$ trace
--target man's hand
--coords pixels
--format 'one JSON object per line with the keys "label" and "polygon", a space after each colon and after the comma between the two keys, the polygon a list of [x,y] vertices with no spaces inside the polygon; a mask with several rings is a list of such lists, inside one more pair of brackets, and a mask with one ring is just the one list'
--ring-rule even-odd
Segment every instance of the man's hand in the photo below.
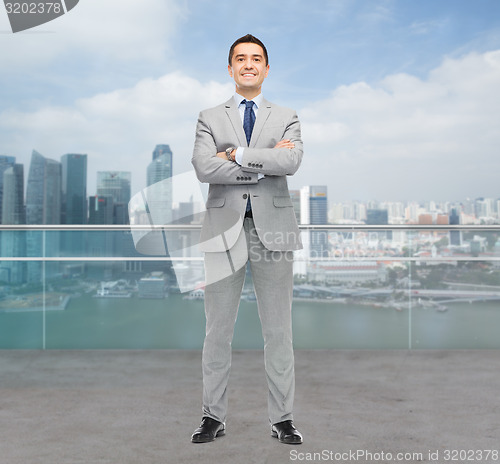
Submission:
{"label": "man's hand", "polygon": [[295,146],[295,144],[288,139],[283,139],[276,144],[274,148],[286,148],[293,149]]}
{"label": "man's hand", "polygon": [[[274,148],[286,148],[293,149],[296,145],[288,139],[283,139],[276,144]],[[216,156],[224,160],[228,160],[225,150],[217,153]],[[231,151],[231,157],[234,162],[235,158],[236,150]]]}
{"label": "man's hand", "polygon": [[[222,159],[229,161],[228,159],[225,151],[224,151],[216,153],[216,156]],[[235,159],[236,149],[231,152],[231,157],[234,162]]]}

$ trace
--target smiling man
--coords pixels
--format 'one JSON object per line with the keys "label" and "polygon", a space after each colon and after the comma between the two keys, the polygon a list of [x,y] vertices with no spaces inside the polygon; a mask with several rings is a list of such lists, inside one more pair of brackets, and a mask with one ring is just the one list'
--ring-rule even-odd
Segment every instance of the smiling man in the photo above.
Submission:
{"label": "smiling man", "polygon": [[[205,252],[205,297],[206,333],[203,350],[203,420],[190,439],[194,443],[210,442],[226,433],[225,423],[227,412],[227,386],[231,362],[231,346],[237,313],[245,276],[246,264],[250,265],[264,341],[265,368],[268,385],[268,412],[272,436],[286,444],[300,444],[304,440],[294,425],[292,413],[295,385],[291,311],[293,288],[293,251],[302,248],[299,231],[288,189],[287,176],[295,173],[300,166],[303,154],[300,125],[295,111],[275,105],[264,99],[260,89],[269,72],[268,54],[264,44],[251,34],[236,40],[230,49],[228,70],[235,83],[235,94],[225,104],[200,112],[192,161],[199,180],[210,184],[199,248]],[[241,397],[240,406],[245,408],[245,398]]]}

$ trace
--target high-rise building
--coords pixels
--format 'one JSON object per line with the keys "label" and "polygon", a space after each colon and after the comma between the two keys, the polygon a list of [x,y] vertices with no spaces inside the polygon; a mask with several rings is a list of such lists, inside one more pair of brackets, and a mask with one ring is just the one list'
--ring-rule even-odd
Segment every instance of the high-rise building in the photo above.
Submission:
{"label": "high-rise building", "polygon": [[[66,154],[61,157],[62,173],[62,205],[61,224],[87,224],[87,154]],[[85,250],[86,233],[82,230],[61,231],[61,246],[65,256],[84,256]]]}
{"label": "high-rise building", "polygon": [[[99,197],[104,196],[111,196],[113,201],[113,224],[129,224],[129,220],[128,207],[131,196],[131,173],[122,171],[109,172],[97,172],[97,194]],[[130,249],[133,248],[133,240],[130,231],[112,231],[113,255],[118,257],[127,256]],[[115,262],[113,268],[113,272],[117,273],[126,269],[127,265],[123,262]]]}
{"label": "high-rise building", "polygon": [[172,160],[172,155],[173,155],[169,145],[167,144],[157,144],[153,153],[153,160],[165,155],[171,158]]}
{"label": "high-rise building", "polygon": [[[26,224],[60,224],[61,216],[61,187],[62,183],[61,164],[54,160],[48,159],[33,149],[28,178],[26,196]],[[28,231],[27,236],[27,256],[34,257],[45,256],[58,257],[60,248],[60,236],[58,231],[43,232],[39,231]],[[28,262],[28,282],[39,282],[42,275],[42,262]],[[48,279],[58,274],[59,267],[57,262],[46,262],[45,267],[45,275]]]}
{"label": "high-rise building", "polygon": [[165,224],[171,223],[173,219],[172,214],[173,200],[172,183],[171,179],[173,174],[172,167],[172,161],[173,155],[169,145],[157,145],[153,153],[152,161],[147,168],[147,187],[155,185],[154,191],[154,195],[148,195],[148,208],[153,218],[159,218]]}
{"label": "high-rise building", "polygon": [[357,201],[353,203],[353,219],[358,222],[366,220],[366,214],[367,209],[365,204],[364,204]]}
{"label": "high-rise building", "polygon": [[[3,172],[2,180],[3,190],[1,223],[5,224],[25,224],[24,191],[24,170],[22,164],[14,164]],[[26,253],[26,236],[25,232],[19,231],[3,231],[1,234],[1,257],[24,257]],[[14,284],[21,284],[26,282],[26,262],[4,261],[0,261],[0,270],[1,280]]]}
{"label": "high-rise building", "polygon": [[3,203],[2,199],[3,193],[3,176],[4,172],[15,164],[16,158],[12,156],[0,155],[0,222],[2,219],[2,207]]}
{"label": "high-rise building", "polygon": [[344,205],[341,203],[336,203],[331,206],[328,213],[328,217],[329,223],[334,224],[338,224],[342,222],[344,218]]}
{"label": "high-rise building", "polygon": [[[366,209],[366,219],[365,223],[369,225],[384,225],[389,224],[389,212],[385,209]],[[392,231],[379,231],[376,236],[381,240],[392,240]]]}
{"label": "high-rise building", "polygon": [[88,224],[112,224],[113,218],[113,197],[110,195],[97,195],[89,197],[89,209]]}
{"label": "high-rise building", "polygon": [[[108,225],[113,223],[113,198],[111,195],[89,196],[88,202],[89,206],[88,225]],[[87,252],[89,257],[111,257],[114,253],[114,239],[117,232],[113,231],[102,231],[89,231],[87,235]],[[87,266],[87,275],[92,278],[96,279],[107,280],[111,279],[113,271],[113,264],[110,260],[109,262],[89,262]]]}
{"label": "high-rise building", "polygon": [[405,218],[408,222],[413,223],[417,223],[419,215],[425,211],[420,207],[418,203],[414,202],[410,202],[412,203],[408,203],[407,207],[405,209]]}
{"label": "high-rise building", "polygon": [[[193,219],[193,203],[181,202],[177,201],[174,208],[174,197],[172,175],[173,177],[173,154],[168,144],[158,144],[155,148],[152,154],[152,161],[147,168],[147,203],[149,214],[149,220],[154,222],[156,225],[165,224],[169,224],[173,222],[190,224]],[[194,237],[192,233],[179,231],[175,233],[170,233],[168,243],[170,245],[183,243],[186,248],[192,245]],[[170,275],[170,261],[166,267],[160,263],[143,263],[143,269],[150,271],[163,271]],[[130,262],[128,268],[132,267]]]}
{"label": "high-rise building", "polygon": [[131,196],[131,173],[122,171],[101,171],[97,173],[97,187],[96,192],[97,196],[111,196],[113,199],[113,224],[128,224],[128,206]]}
{"label": "high-rise building", "polygon": [[[367,209],[367,217],[366,221],[365,221],[367,225],[388,225],[388,211],[385,209]],[[389,239],[390,241],[392,238],[392,231],[379,231],[377,234],[379,240]]]}
{"label": "high-rise building", "polygon": [[62,171],[62,224],[87,224],[87,154],[66,154],[61,157]]}
{"label": "high-rise building", "polygon": [[28,178],[26,196],[26,220],[27,224],[60,224],[61,216],[61,188],[62,184],[61,173],[61,164],[57,161],[46,158],[33,149]]}
{"label": "high-rise building", "polygon": [[[318,225],[327,224],[328,220],[327,190],[327,186],[306,186],[301,189],[301,223],[304,224]],[[310,241],[309,246],[309,253],[311,257],[324,257],[328,256],[328,231],[310,231],[309,237]]]}
{"label": "high-rise building", "polygon": [[[458,230],[452,230],[449,234],[449,241],[450,245],[458,246],[462,246],[462,232]],[[451,211],[449,218],[449,225],[460,225],[460,216],[455,207]]]}
{"label": "high-rise building", "polygon": [[373,225],[387,225],[388,223],[388,211],[385,209],[368,209],[367,211],[367,215],[366,224]]}
{"label": "high-rise building", "polygon": [[476,218],[490,218],[494,216],[495,210],[495,200],[492,198],[478,198],[475,202],[475,212]]}
{"label": "high-rise building", "polygon": [[3,172],[2,179],[3,190],[2,207],[2,214],[1,219],[3,224],[25,224],[24,191],[24,166],[21,164],[15,164]]}

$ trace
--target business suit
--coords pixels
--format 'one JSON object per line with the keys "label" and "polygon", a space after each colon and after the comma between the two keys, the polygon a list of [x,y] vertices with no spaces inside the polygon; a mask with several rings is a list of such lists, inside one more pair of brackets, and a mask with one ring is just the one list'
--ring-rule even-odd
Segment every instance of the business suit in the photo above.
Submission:
{"label": "business suit", "polygon": [[[266,373],[269,388],[268,409],[271,424],[292,419],[294,388],[294,377],[291,314],[293,287],[293,251],[302,248],[299,232],[285,176],[294,174],[300,165],[303,153],[299,121],[294,111],[273,104],[263,99],[257,114],[249,145],[246,139],[236,101],[232,98],[223,104],[201,112],[198,121],[192,162],[199,180],[210,184],[206,212],[200,239],[201,248],[205,253],[206,280],[205,305],[207,324],[203,355],[203,414],[224,423],[227,410],[227,397],[226,390],[231,360],[231,342],[244,278],[246,261],[250,263],[263,330]],[[217,157],[216,153],[233,146],[245,147],[241,165]],[[282,139],[290,139],[295,148],[272,148]],[[248,198],[250,198],[253,218],[244,218]],[[258,173],[264,174],[264,178],[258,180]]]}

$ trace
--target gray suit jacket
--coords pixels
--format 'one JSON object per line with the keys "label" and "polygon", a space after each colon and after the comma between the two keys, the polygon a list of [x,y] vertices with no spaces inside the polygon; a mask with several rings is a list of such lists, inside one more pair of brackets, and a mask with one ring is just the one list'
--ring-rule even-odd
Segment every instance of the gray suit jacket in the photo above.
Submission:
{"label": "gray suit jacket", "polygon": [[[251,139],[248,146],[239,112],[233,97],[224,104],[201,112],[198,121],[192,163],[199,180],[210,184],[205,216],[200,237],[200,250],[210,252],[230,250],[240,234],[248,196],[250,197],[254,222],[259,238],[266,248],[275,251],[285,251],[301,249],[300,235],[288,189],[286,176],[294,174],[300,166],[303,154],[303,148],[299,121],[295,111],[275,105],[264,99],[258,111]],[[249,147],[244,150],[242,165],[218,158],[215,154],[232,146]],[[294,149],[283,148],[274,149],[275,144],[282,139],[290,139],[295,145]],[[266,176],[258,181],[258,173],[262,173]]]}

